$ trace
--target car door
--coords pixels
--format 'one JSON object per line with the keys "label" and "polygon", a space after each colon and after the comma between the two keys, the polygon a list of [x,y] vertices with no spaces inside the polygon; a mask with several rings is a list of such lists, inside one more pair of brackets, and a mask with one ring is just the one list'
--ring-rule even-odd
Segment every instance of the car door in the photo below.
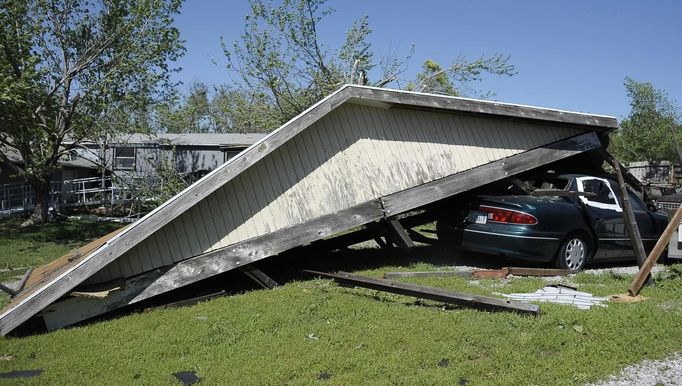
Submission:
{"label": "car door", "polygon": [[579,196],[587,212],[594,230],[598,238],[598,250],[595,252],[594,259],[609,259],[620,258],[625,248],[627,240],[622,212],[622,208],[612,187],[609,180],[602,178],[587,176],[576,178],[576,184],[579,192],[593,193],[593,196]]}
{"label": "car door", "polygon": [[[647,209],[645,203],[635,194],[632,191],[628,190],[628,196],[634,213],[645,250],[650,251],[658,240],[658,229],[655,220],[652,215]],[[633,247],[630,239],[628,238],[626,247],[628,251],[632,251]]]}

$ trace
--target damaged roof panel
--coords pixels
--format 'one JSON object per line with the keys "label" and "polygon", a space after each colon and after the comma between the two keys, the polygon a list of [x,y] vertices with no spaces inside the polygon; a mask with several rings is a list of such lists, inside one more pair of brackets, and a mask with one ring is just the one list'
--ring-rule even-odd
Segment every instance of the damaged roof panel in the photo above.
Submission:
{"label": "damaged roof panel", "polygon": [[[266,257],[281,252],[283,245],[272,245],[275,235],[294,228],[302,235],[299,240],[294,233],[286,244],[289,249],[312,238],[329,236],[328,232],[345,230],[372,220],[377,216],[391,216],[399,213],[385,213],[381,205],[366,215],[353,215],[351,210],[398,193],[498,162],[592,131],[602,133],[618,126],[615,118],[483,101],[356,86],[344,86],[177,195],[88,254],[36,270],[42,276],[40,281],[30,278],[31,284],[0,314],[0,333],[5,334],[82,283],[93,284],[143,274],[164,266],[177,276],[203,277],[230,269],[243,261]],[[189,263],[204,256],[219,256],[216,270],[204,269],[198,276]],[[576,148],[561,155],[566,156],[598,146],[598,141],[570,142]],[[341,225],[319,222],[349,210],[350,219]],[[317,233],[311,234],[304,224],[315,224]],[[400,209],[425,205],[418,200]],[[187,283],[189,279],[178,279],[175,283]]]}

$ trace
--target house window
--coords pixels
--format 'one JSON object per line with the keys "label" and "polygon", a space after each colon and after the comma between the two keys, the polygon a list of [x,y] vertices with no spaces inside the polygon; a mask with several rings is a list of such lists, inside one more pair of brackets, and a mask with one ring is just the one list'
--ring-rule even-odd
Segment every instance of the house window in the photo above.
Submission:
{"label": "house window", "polygon": [[114,168],[121,170],[133,170],[135,167],[135,149],[131,147],[124,147],[120,148],[115,148]]}

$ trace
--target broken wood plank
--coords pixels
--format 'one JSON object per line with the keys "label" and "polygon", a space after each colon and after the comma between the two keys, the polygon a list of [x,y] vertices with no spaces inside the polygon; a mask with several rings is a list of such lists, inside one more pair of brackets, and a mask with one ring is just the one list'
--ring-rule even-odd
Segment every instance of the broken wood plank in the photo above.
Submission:
{"label": "broken wood plank", "polygon": [[382,221],[383,224],[387,227],[389,236],[392,240],[398,247],[404,251],[407,251],[415,245],[399,221],[393,218],[389,218]]}
{"label": "broken wood plank", "polygon": [[452,97],[434,97],[430,95],[394,90],[354,86],[350,88],[353,97],[360,99],[368,99],[375,102],[395,103],[411,105],[418,107],[425,108],[448,110],[456,110],[462,113],[477,114],[489,114],[513,118],[519,120],[540,120],[544,122],[549,121],[558,123],[564,126],[575,125],[579,127],[592,126],[600,126],[606,129],[614,129],[619,127],[616,119],[611,117],[578,113],[542,108],[496,102],[482,101],[464,98]]}
{"label": "broken wood plank", "polygon": [[278,283],[263,272],[257,268],[253,264],[249,264],[240,268],[241,271],[254,281],[261,286],[266,289],[272,289],[278,286]]}
{"label": "broken wood plank", "polygon": [[663,233],[660,237],[644,263],[640,268],[629,288],[629,292],[631,296],[637,296],[649,276],[651,270],[658,260],[661,254],[667,246],[674,232],[678,227],[682,218],[682,205],[676,211]]}
{"label": "broken wood plank", "polygon": [[385,210],[388,216],[399,214],[446,198],[465,191],[533,169],[537,167],[601,147],[601,143],[596,133],[588,132],[574,137],[550,144],[474,168],[386,196],[382,198]]}
{"label": "broken wood plank", "polygon": [[11,297],[12,297],[16,296],[18,292],[11,288],[1,283],[0,284],[0,290],[6,293],[7,294]]}
{"label": "broken wood plank", "polygon": [[545,268],[519,267],[504,267],[511,275],[520,276],[567,276],[571,274],[570,270],[563,269]]}
{"label": "broken wood plank", "polygon": [[56,329],[64,327],[98,316],[125,306],[129,305],[131,299],[161,276],[162,270],[156,270],[127,280],[120,290],[112,292],[107,296],[101,299],[85,297],[70,297],[50,305],[43,310],[41,314],[48,331],[52,331]]}
{"label": "broken wood plank", "polygon": [[165,309],[174,308],[179,308],[198,304],[201,302],[210,300],[227,295],[227,291],[223,290],[217,292],[209,294],[187,299],[152,307],[146,308],[143,310],[146,312],[153,310]]}
{"label": "broken wood plank", "polygon": [[621,199],[623,206],[623,215],[628,235],[630,239],[638,265],[641,268],[646,259],[646,255],[635,216],[631,206],[626,184],[621,170],[623,167],[618,161],[605,151],[603,151],[604,159],[615,169],[618,182],[620,186]]}
{"label": "broken wood plank", "polygon": [[408,296],[456,305],[475,308],[492,311],[497,311],[501,310],[538,315],[540,311],[539,306],[533,304],[458,292],[442,289],[367,277],[344,272],[339,272],[335,274],[308,270],[303,271],[309,274],[332,279],[343,285],[361,287]]}
{"label": "broken wood plank", "polygon": [[[425,244],[433,245],[442,244],[442,243],[437,240],[438,239],[428,237],[421,234],[417,232],[412,229],[407,229],[407,231],[413,241],[419,242]],[[424,229],[420,231],[424,232]]]}
{"label": "broken wood plank", "polygon": [[385,272],[382,278],[387,279],[413,278],[420,277],[441,277],[456,276],[471,277],[471,271],[420,271],[416,272]]}
{"label": "broken wood plank", "polygon": [[131,302],[137,302],[194,282],[216,275],[285,251],[352,228],[381,219],[384,213],[379,200],[373,200],[362,204],[291,227],[285,228],[189,259],[180,262],[173,266],[151,285],[136,296]]}
{"label": "broken wood plank", "polygon": [[481,270],[476,270],[471,273],[472,278],[505,278],[509,275],[509,271],[506,267],[501,269]]}

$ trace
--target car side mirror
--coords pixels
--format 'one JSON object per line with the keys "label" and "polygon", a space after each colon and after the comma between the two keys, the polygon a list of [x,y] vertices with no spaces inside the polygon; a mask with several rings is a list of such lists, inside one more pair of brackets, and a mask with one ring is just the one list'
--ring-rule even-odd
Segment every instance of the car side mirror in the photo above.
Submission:
{"label": "car side mirror", "polygon": [[650,202],[648,203],[647,203],[646,207],[649,212],[657,212],[657,207],[654,203]]}

